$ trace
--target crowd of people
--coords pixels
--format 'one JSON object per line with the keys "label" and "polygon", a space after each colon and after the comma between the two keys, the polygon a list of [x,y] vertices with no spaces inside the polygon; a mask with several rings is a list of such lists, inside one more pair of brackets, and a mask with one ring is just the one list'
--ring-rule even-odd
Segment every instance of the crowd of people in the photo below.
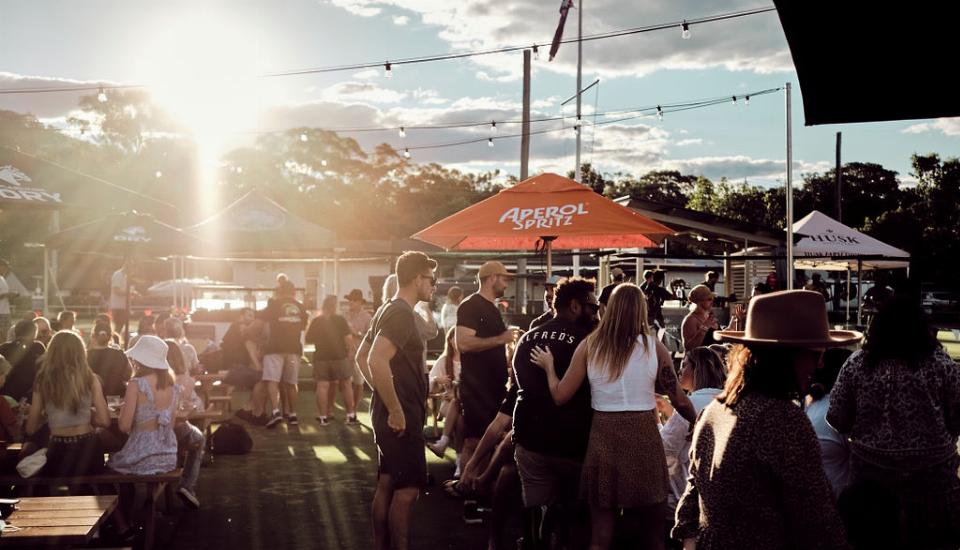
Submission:
{"label": "crowd of people", "polygon": [[[954,548],[960,546],[958,455],[960,371],[939,345],[920,305],[903,296],[889,297],[865,333],[829,329],[824,293],[815,290],[773,291],[760,285],[723,327],[713,314],[715,296],[707,281],[689,291],[690,311],[683,323],[683,353],[679,366],[658,337],[661,277],[637,286],[621,277],[597,296],[594,282],[577,277],[547,280],[548,311],[524,332],[505,323],[495,304],[512,276],[500,262],[485,262],[478,274],[478,291],[457,304],[455,325],[445,332],[444,350],[427,378],[414,307],[433,298],[436,263],[422,253],[410,252],[397,260],[398,290],[377,311],[355,359],[373,389],[373,427],[381,465],[372,508],[376,548],[407,548],[412,504],[427,479],[423,445],[442,457],[453,446],[457,456],[457,476],[443,485],[448,494],[464,500],[464,520],[473,524],[478,508],[486,508],[490,548],[714,548]],[[427,442],[422,435],[428,394],[440,399],[445,428],[439,441]],[[520,541],[507,526],[519,524]]]}
{"label": "crowd of people", "polygon": [[[383,286],[383,304],[371,314],[362,291],[326,298],[312,321],[284,274],[264,310],[241,309],[222,340],[217,361],[229,373],[226,384],[249,390],[249,399],[235,416],[257,426],[297,425],[298,384],[305,342],[315,347],[312,362],[318,426],[334,423],[338,391],[343,403],[345,425],[355,425],[366,386],[373,389],[370,412],[379,465],[371,511],[376,548],[408,548],[414,503],[429,482],[425,452],[457,457],[454,477],[442,483],[444,492],[462,501],[464,522],[487,524],[488,548],[809,548],[955,548],[960,546],[960,370],[939,345],[922,308],[906,295],[886,295],[864,334],[829,329],[824,293],[818,289],[778,292],[759,284],[745,304],[733,306],[728,324],[718,322],[714,276],[685,292],[689,310],[681,323],[681,360],[663,344],[663,302],[677,297],[663,288],[663,272],[647,272],[641,285],[632,284],[620,270],[599,293],[594,281],[578,277],[551,277],[544,282],[545,311],[524,329],[507,324],[498,305],[515,275],[497,260],[484,263],[477,273],[477,292],[466,296],[460,286],[451,287],[437,319],[429,306],[437,286],[437,263],[422,252],[402,254]],[[100,473],[153,474],[184,467],[177,493],[190,507],[200,507],[196,488],[205,446],[204,433],[177,413],[203,407],[193,385],[202,359],[185,336],[183,321],[168,314],[144,316],[125,349],[109,314],[98,315],[88,335],[76,328],[76,315],[66,310],[52,321],[31,313],[15,322],[0,354],[0,435],[4,441],[24,441],[19,459],[45,453],[44,475],[66,477]],[[425,438],[429,400],[437,400],[444,430],[436,442]],[[443,354],[427,369],[427,341],[443,334]],[[121,539],[132,529],[121,505],[111,522]]]}

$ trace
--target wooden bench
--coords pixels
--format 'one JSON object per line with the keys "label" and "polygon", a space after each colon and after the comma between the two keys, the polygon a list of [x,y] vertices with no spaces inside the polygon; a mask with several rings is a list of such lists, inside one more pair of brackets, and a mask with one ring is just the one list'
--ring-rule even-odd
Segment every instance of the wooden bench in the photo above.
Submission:
{"label": "wooden bench", "polygon": [[53,488],[77,486],[92,486],[96,490],[103,485],[112,485],[118,488],[121,485],[145,485],[147,492],[143,510],[144,526],[144,549],[149,550],[153,547],[156,529],[157,501],[167,494],[166,490],[169,484],[179,482],[183,469],[177,469],[168,473],[151,475],[133,475],[109,473],[87,476],[65,477],[39,477],[23,478],[17,475],[10,475],[0,476],[0,487],[11,487],[26,488],[29,494],[36,487],[44,487]]}

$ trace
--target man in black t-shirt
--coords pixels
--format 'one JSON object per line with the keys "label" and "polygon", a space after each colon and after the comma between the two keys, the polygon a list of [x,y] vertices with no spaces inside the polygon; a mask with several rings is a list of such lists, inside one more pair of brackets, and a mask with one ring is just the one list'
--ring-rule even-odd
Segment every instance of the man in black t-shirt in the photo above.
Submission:
{"label": "man in black t-shirt", "polygon": [[513,276],[501,262],[489,261],[482,265],[478,273],[480,287],[478,291],[463,301],[458,309],[456,339],[461,355],[461,373],[459,393],[464,425],[464,441],[460,456],[463,463],[468,462],[476,446],[489,424],[494,418],[507,392],[508,368],[506,353],[506,345],[515,341],[519,334],[519,329],[506,327],[495,301],[502,296]]}
{"label": "man in black t-shirt", "polygon": [[554,306],[553,304],[556,287],[561,277],[554,275],[546,280],[544,284],[544,313],[533,320],[529,326],[529,331],[553,319],[555,314]]}
{"label": "man in black t-shirt", "polygon": [[298,425],[298,420],[295,408],[298,396],[297,386],[302,348],[301,336],[306,325],[307,315],[304,306],[295,299],[295,287],[291,281],[278,278],[279,282],[276,297],[269,300],[267,307],[260,316],[269,325],[269,334],[263,357],[263,379],[274,412],[265,427],[273,428],[283,420],[280,409],[280,392],[283,392],[283,411],[290,425]]}
{"label": "man in black t-shirt", "polygon": [[253,332],[254,323],[264,323],[257,320],[253,308],[242,308],[238,318],[230,325],[221,342],[222,364],[229,372],[225,382],[233,386],[252,391],[248,402],[234,414],[239,418],[256,425],[265,425],[269,419],[265,413],[266,401],[266,393],[265,384],[262,380],[262,365],[255,336]]}
{"label": "man in black t-shirt", "polygon": [[[561,280],[555,298],[556,318],[526,334],[521,338],[514,356],[513,365],[519,391],[513,419],[513,438],[516,449],[516,459],[522,483],[524,506],[531,509],[562,503],[569,512],[569,506],[577,501],[581,466],[586,452],[592,416],[589,384],[583,383],[570,401],[561,406],[556,405],[550,392],[545,371],[532,362],[531,351],[535,348],[548,348],[552,353],[558,377],[562,377],[566,371],[577,347],[597,324],[599,307],[593,282],[578,277]],[[570,525],[576,522],[576,514],[571,514],[552,525]],[[583,538],[586,525],[577,525],[584,528],[574,530]]]}
{"label": "man in black t-shirt", "polygon": [[43,344],[35,340],[37,333],[37,326],[33,321],[21,320],[16,323],[14,327],[15,339],[0,345],[0,354],[12,365],[12,369],[3,388],[3,393],[18,401],[23,398],[32,399],[35,379],[40,366],[39,361],[45,352],[45,348]]}
{"label": "man in black t-shirt", "polygon": [[374,544],[376,548],[408,549],[410,513],[421,489],[427,482],[425,443],[422,431],[426,417],[427,380],[423,357],[424,345],[416,329],[414,307],[418,302],[431,300],[436,287],[436,262],[421,252],[406,252],[398,258],[396,265],[398,292],[391,300],[389,296],[376,313],[356,356],[359,369],[374,391],[371,404],[372,425],[379,458],[379,475],[373,501]]}
{"label": "man in black t-shirt", "polygon": [[648,321],[651,327],[662,328],[666,326],[662,311],[662,307],[665,301],[676,300],[675,296],[663,287],[666,275],[666,271],[658,269],[652,273],[652,277],[641,285],[641,290],[647,299]]}
{"label": "man in black t-shirt", "polygon": [[315,350],[313,357],[313,374],[316,385],[315,393],[318,411],[317,420],[321,426],[327,426],[331,421],[337,386],[341,389],[347,411],[345,422],[349,424],[358,424],[351,381],[354,370],[353,360],[348,358],[349,351],[355,348],[351,329],[345,318],[338,314],[338,298],[334,295],[328,295],[322,303],[322,314],[312,320],[306,334],[305,341],[314,344]]}

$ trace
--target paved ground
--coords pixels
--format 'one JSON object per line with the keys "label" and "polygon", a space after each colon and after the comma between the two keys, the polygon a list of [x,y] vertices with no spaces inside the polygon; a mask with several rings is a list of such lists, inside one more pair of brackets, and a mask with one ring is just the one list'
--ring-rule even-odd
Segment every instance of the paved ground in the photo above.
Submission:
{"label": "paved ground", "polygon": [[[331,426],[320,428],[314,419],[316,412],[312,392],[303,392],[298,407],[301,420],[299,428],[282,425],[273,430],[247,426],[254,440],[253,452],[243,456],[216,457],[213,464],[202,470],[198,492],[203,507],[198,511],[189,511],[177,504],[164,529],[161,547],[183,549],[309,548],[313,549],[372,548],[369,507],[376,477],[376,453],[368,416],[361,411],[361,426],[344,426],[342,409]],[[467,526],[461,519],[462,505],[447,496],[437,485],[453,473],[452,452],[447,460],[440,460],[427,451],[429,471],[437,482],[424,493],[415,508],[414,547],[434,550],[450,548],[468,550],[485,548],[485,527]],[[242,402],[245,396],[240,394],[235,402]]]}

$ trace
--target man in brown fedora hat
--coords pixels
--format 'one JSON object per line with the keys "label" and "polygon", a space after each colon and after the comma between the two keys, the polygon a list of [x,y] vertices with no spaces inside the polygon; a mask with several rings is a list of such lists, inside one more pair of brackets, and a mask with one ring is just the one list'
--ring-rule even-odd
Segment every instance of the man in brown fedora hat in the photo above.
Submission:
{"label": "man in brown fedora hat", "polygon": [[[714,331],[716,340],[737,344],[727,356],[730,370],[724,390],[704,409],[696,425],[691,446],[690,480],[678,507],[673,537],[701,548],[847,548],[847,544],[832,493],[821,463],[819,443],[808,418],[795,402],[804,391],[826,348],[856,344],[863,336],[858,332],[829,330],[825,301],[819,293],[801,290],[778,292],[755,297],[750,304],[744,331]],[[700,523],[704,517],[712,518],[709,523]]]}

